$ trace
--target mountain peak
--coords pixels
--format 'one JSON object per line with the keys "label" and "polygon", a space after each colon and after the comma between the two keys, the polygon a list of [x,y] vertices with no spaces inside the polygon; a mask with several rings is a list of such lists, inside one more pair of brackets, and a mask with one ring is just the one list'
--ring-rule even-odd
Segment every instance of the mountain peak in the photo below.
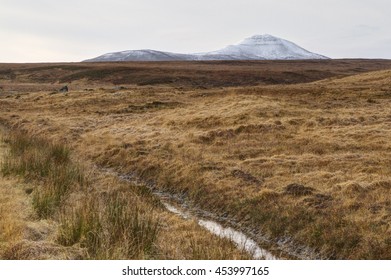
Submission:
{"label": "mountain peak", "polygon": [[260,34],[256,35],[258,34],[254,35],[245,39],[246,40],[268,40],[281,39],[279,38],[269,34],[265,34],[259,35]]}
{"label": "mountain peak", "polygon": [[231,45],[218,51],[210,52],[214,55],[220,55],[229,56],[233,59],[262,60],[289,60],[312,59],[326,59],[327,57],[310,52],[289,41],[267,34],[262,35],[254,35],[245,39],[237,45]]}
{"label": "mountain peak", "polygon": [[262,34],[264,35],[254,35],[243,40],[240,44],[241,45],[258,45],[269,44],[273,43],[274,44],[282,41],[283,39],[267,34]]}
{"label": "mountain peak", "polygon": [[205,53],[187,54],[181,54],[166,52],[151,50],[126,51],[106,54],[86,61],[161,61],[184,60],[266,60],[319,59],[327,59],[327,57],[310,52],[289,41],[267,34],[261,35],[254,35],[245,39],[237,45],[231,45],[219,50]]}

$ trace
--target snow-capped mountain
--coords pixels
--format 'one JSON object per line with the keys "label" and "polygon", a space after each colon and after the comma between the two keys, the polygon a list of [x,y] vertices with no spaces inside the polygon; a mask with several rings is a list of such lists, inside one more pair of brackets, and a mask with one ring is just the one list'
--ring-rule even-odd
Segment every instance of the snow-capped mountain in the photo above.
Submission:
{"label": "snow-capped mountain", "polygon": [[277,59],[275,60],[298,59],[326,59],[327,57],[317,54],[308,51],[289,41],[266,34],[267,35],[257,35],[247,38],[238,44],[236,45],[231,45],[217,51],[200,54],[203,56],[217,57],[222,56],[228,57],[233,60],[241,60],[245,59],[252,60],[270,60]]}
{"label": "snow-capped mountain", "polygon": [[325,56],[313,53],[308,51],[289,41],[266,34],[267,35],[257,35],[247,38],[238,44],[236,45],[230,45],[222,49],[215,51],[202,53],[188,54],[183,54],[150,50],[134,50],[110,53],[91,59],[85,61],[90,62],[115,61],[169,61],[192,60],[280,60],[323,59],[328,59]]}
{"label": "snow-capped mountain", "polygon": [[167,52],[145,49],[147,50],[131,50],[119,52],[109,53],[92,59],[86,60],[86,62],[107,61],[170,61],[189,60],[193,60],[195,57],[192,55],[182,54]]}

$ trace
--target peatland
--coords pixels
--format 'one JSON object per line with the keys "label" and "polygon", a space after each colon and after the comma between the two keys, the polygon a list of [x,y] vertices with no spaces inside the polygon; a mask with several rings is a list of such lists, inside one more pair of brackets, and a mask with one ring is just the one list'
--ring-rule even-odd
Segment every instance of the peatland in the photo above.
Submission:
{"label": "peatland", "polygon": [[[322,61],[277,61],[209,62],[0,64],[0,121],[3,126],[1,153],[2,160],[0,188],[0,257],[13,259],[40,258],[62,258],[119,259],[123,258],[168,259],[240,259],[249,257],[227,240],[216,237],[199,227],[195,221],[184,220],[166,210],[150,189],[121,181],[114,174],[131,174],[159,191],[180,199],[190,207],[208,212],[221,221],[255,237],[278,256],[285,258],[364,259],[391,259],[391,114],[391,60],[326,60]],[[62,93],[57,90],[67,84],[70,92]]]}

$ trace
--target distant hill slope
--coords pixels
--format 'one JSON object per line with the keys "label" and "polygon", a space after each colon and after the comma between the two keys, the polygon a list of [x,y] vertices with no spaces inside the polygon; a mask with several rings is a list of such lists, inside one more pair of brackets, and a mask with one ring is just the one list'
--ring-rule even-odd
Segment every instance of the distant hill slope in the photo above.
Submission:
{"label": "distant hill slope", "polygon": [[[321,80],[335,78],[341,78],[373,71],[386,70],[391,70],[391,60],[347,60],[329,59],[327,60],[292,60],[218,61],[181,61],[159,62],[123,62],[79,63],[0,64],[0,98],[10,92],[20,91],[27,92],[34,90],[46,90],[50,91],[57,90],[67,84],[71,92],[79,87],[85,89],[86,80],[92,86],[106,87],[110,85],[121,85],[125,86],[144,85],[153,86],[166,85],[189,88],[241,87],[246,86],[309,83],[317,81],[319,83],[329,83]],[[391,82],[384,81],[385,89]]]}
{"label": "distant hill slope", "polygon": [[215,51],[202,53],[188,54],[183,54],[159,51],[146,49],[147,50],[132,50],[109,53],[90,59],[84,61],[87,62],[123,61],[187,61],[220,60],[291,60],[314,59],[328,59],[327,57],[310,52],[289,41],[266,34],[267,35],[256,35],[248,38],[236,45],[230,45],[222,49]]}

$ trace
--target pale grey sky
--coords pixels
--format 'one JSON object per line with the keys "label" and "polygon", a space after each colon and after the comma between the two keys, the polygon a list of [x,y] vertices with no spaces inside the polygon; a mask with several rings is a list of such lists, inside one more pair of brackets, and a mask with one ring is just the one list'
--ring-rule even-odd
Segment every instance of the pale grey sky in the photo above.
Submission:
{"label": "pale grey sky", "polygon": [[229,44],[235,44],[247,37],[257,34],[269,34],[289,40],[309,50],[334,58],[360,57],[365,58],[391,58],[391,18],[389,14],[391,10],[391,0],[200,0],[196,1],[173,0],[37,0],[0,0],[0,62],[41,62],[78,61],[94,57],[109,52],[144,48],[185,53],[217,50]]}

